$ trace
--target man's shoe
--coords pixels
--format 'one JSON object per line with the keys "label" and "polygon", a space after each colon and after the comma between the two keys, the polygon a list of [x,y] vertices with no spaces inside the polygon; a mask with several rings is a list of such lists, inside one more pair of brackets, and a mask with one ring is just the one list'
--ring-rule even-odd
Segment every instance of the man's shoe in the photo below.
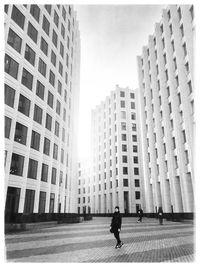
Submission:
{"label": "man's shoe", "polygon": [[121,242],[118,247],[119,248],[121,248],[124,243],[122,242]]}

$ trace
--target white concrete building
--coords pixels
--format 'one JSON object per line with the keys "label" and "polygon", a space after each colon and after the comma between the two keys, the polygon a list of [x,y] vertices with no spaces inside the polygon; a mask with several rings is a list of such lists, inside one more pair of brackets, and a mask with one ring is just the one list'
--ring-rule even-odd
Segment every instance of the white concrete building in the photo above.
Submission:
{"label": "white concrete building", "polygon": [[77,181],[78,173],[77,150],[77,127],[79,100],[80,49],[80,36],[76,14],[71,5],[5,5],[4,13],[5,27],[5,189],[6,193],[5,206],[5,214],[20,213],[28,214],[35,213],[62,213],[77,212]]}
{"label": "white concrete building", "polygon": [[156,212],[160,205],[166,213],[190,213],[194,211],[193,191],[194,185],[193,152],[194,108],[194,97],[193,90],[194,86],[193,73],[193,54],[194,20],[193,6],[189,5],[172,5],[163,11],[161,22],[155,25],[155,30],[154,34],[150,35],[147,46],[143,47],[142,55],[138,57],[139,82],[141,115],[141,129],[143,153],[144,171],[144,181],[146,208],[146,212]]}
{"label": "white concrete building", "polygon": [[137,90],[131,90],[128,88],[121,88],[116,85],[116,90],[111,92],[111,95],[103,102],[92,111],[92,168],[92,178],[91,182],[92,186],[91,191],[91,213],[110,213],[114,212],[114,206],[119,205],[121,213],[135,213],[140,206],[144,207],[143,202],[142,183],[143,179],[142,168],[142,163],[140,155],[140,138],[139,133],[140,131],[138,121],[139,118],[138,111]]}

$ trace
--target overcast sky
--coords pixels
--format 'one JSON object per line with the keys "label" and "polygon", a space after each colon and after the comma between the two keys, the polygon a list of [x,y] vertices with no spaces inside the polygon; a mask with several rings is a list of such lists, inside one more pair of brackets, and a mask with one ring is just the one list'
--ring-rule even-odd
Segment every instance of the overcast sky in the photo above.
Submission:
{"label": "overcast sky", "polygon": [[155,22],[160,22],[162,15],[162,9],[166,6],[158,5],[76,5],[74,10],[77,10],[77,17],[79,21],[79,26],[81,38],[81,68],[80,91],[80,117],[79,140],[79,151],[81,157],[87,156],[90,149],[90,141],[91,137],[90,132],[91,110],[109,95],[112,90],[115,90],[115,85],[118,84],[122,87],[129,87],[132,89],[138,88],[137,65],[136,57],[142,53],[142,47],[147,44],[149,35],[154,33]]}

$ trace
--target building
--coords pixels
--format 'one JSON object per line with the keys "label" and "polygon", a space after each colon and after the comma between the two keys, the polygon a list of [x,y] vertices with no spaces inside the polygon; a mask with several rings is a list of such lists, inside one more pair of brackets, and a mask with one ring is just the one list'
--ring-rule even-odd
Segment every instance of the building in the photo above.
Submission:
{"label": "building", "polygon": [[139,118],[138,113],[137,90],[131,90],[128,88],[121,88],[116,85],[116,90],[111,92],[111,95],[103,102],[92,111],[92,162],[91,193],[91,213],[100,214],[113,213],[115,205],[119,205],[121,213],[135,213],[140,206],[143,206],[143,200],[142,183],[143,179],[142,168],[142,164],[140,154]]}
{"label": "building", "polygon": [[92,189],[91,182],[91,163],[89,159],[87,160],[81,161],[79,164],[78,186],[78,206],[77,208],[78,214],[90,214],[91,212],[91,187]]}
{"label": "building", "polygon": [[77,211],[77,187],[78,167],[77,156],[77,128],[79,97],[80,49],[80,36],[76,14],[71,5],[4,5],[5,31],[5,188],[6,192],[5,207],[5,215],[10,219],[10,214],[17,213],[29,214],[34,213],[69,213]]}
{"label": "building", "polygon": [[142,55],[138,57],[139,88],[141,115],[141,128],[144,175],[144,184],[146,207],[147,212],[156,212],[161,205],[165,213],[192,213],[194,210],[194,197],[193,193],[194,187],[193,147],[194,109],[194,97],[193,90],[194,86],[193,69],[193,51],[194,19],[193,6],[189,5],[172,5],[163,11],[161,22],[155,25],[155,30],[154,34],[149,36],[148,45],[143,47]]}

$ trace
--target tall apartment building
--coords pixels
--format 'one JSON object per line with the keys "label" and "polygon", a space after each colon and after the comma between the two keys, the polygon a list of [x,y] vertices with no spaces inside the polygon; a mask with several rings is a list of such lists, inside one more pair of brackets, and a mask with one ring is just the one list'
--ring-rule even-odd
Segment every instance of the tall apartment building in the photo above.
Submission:
{"label": "tall apartment building", "polygon": [[137,90],[131,90],[128,88],[121,88],[116,85],[116,90],[111,92],[111,95],[103,102],[92,111],[92,158],[93,162],[91,182],[92,186],[91,191],[91,213],[110,213],[114,212],[114,206],[119,205],[121,213],[135,213],[140,206],[143,206],[143,200],[142,183],[143,177],[141,165],[142,164],[140,154],[140,138],[139,134],[138,113]]}
{"label": "tall apartment building", "polygon": [[5,209],[5,214],[20,213],[26,214],[37,213],[77,212],[77,203],[76,189],[78,175],[77,148],[77,140],[76,142],[79,99],[80,46],[80,36],[76,14],[71,5],[5,5],[4,13],[5,25],[5,188],[6,192]]}
{"label": "tall apartment building", "polygon": [[138,57],[139,82],[141,114],[141,129],[143,153],[144,171],[144,184],[146,200],[146,206],[147,212],[156,212],[159,206],[163,207],[164,212],[169,213],[189,213],[194,211],[193,191],[194,187],[193,148],[194,106],[194,97],[193,90],[194,86],[193,73],[193,51],[194,21],[193,6],[189,5],[172,5],[163,11],[161,22],[155,25],[155,30],[154,34],[149,36],[148,45],[143,48],[142,55]]}

